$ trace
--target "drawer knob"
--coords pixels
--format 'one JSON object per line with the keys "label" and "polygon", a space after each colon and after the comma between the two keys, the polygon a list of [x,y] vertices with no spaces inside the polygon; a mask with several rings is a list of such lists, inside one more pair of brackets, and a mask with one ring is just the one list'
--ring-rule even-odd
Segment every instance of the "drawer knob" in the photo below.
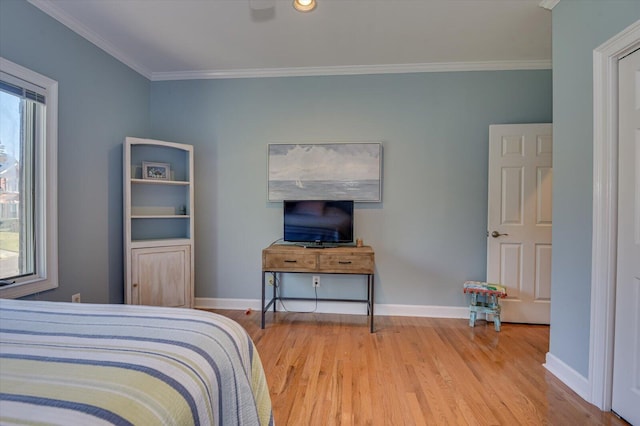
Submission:
{"label": "drawer knob", "polygon": [[287,263],[297,263],[297,260],[293,260],[285,259],[284,262]]}
{"label": "drawer knob", "polygon": [[348,264],[350,264],[353,262],[349,261],[340,261],[337,263],[342,264],[346,264],[344,265]]}

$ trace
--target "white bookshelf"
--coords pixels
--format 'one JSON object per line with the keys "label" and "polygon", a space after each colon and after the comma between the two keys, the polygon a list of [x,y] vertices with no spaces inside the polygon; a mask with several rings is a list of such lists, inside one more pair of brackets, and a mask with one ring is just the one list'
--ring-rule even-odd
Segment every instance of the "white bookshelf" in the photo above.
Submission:
{"label": "white bookshelf", "polygon": [[[125,303],[161,306],[193,307],[194,289],[194,189],[193,146],[172,142],[126,137],[123,150],[124,240]],[[143,178],[143,161],[169,165],[169,172],[164,179]]]}

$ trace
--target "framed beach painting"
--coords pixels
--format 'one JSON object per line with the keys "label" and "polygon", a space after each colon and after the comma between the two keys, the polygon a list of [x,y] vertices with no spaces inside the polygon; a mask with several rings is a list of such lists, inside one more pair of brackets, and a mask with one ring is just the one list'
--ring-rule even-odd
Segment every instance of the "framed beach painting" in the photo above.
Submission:
{"label": "framed beach painting", "polygon": [[350,200],[362,202],[381,202],[382,174],[382,143],[320,143],[318,144],[268,144],[268,201],[299,200]]}

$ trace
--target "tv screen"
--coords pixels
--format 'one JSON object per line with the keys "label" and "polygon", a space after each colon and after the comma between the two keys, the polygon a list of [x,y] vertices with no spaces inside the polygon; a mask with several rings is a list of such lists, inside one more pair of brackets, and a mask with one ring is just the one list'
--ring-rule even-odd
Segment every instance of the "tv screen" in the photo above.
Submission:
{"label": "tv screen", "polygon": [[353,201],[337,201],[315,200],[293,201],[283,201],[284,211],[284,240],[288,242],[323,244],[353,243]]}

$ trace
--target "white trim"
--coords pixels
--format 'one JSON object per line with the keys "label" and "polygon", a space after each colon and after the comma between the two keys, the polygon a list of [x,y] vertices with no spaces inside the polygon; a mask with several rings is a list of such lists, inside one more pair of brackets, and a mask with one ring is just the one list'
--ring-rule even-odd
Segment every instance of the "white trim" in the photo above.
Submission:
{"label": "white trim", "polygon": [[589,384],[588,380],[551,353],[546,353],[546,362],[542,365],[560,380],[574,391],[582,398],[586,400],[588,399],[589,391]]}
{"label": "white trim", "polygon": [[[462,307],[415,305],[376,304],[374,308],[374,315],[427,317],[438,318],[446,318],[469,319],[469,307]],[[250,310],[260,311],[260,299],[235,299],[213,298],[195,298],[195,308],[211,309]],[[315,313],[358,314],[366,314],[366,306],[362,303],[346,302],[325,302],[319,301]],[[310,301],[286,301],[287,310],[308,311],[314,308],[316,302]],[[278,306],[278,311],[283,311],[282,306]]]}
{"label": "white trim", "polygon": [[196,297],[194,300],[194,307],[201,309],[217,309],[240,310],[250,309],[255,310],[260,310],[260,299],[237,299],[215,298],[202,298]]}
{"label": "white trim", "polygon": [[640,19],[593,51],[593,102],[594,124],[593,208],[591,307],[589,355],[589,391],[585,400],[608,412],[611,408],[615,304],[617,232],[617,165],[618,158],[617,63],[620,58],[640,47]]}
{"label": "white trim", "polygon": [[442,306],[424,305],[410,305],[388,304],[384,304],[382,305],[375,305],[374,313],[377,315],[402,316],[422,317],[441,318],[469,319],[469,307]]}
{"label": "white trim", "polygon": [[48,0],[26,0],[31,4],[98,47],[124,64],[148,79],[150,79],[152,74],[150,70],[127,55],[123,53],[109,42],[97,34],[92,30],[65,12],[52,1]]}
{"label": "white trim", "polygon": [[170,72],[152,72],[151,81],[204,79],[256,78],[273,77],[314,76],[349,75],[439,72],[477,71],[522,70],[536,70],[551,69],[551,60],[534,60],[526,61],[497,61],[432,63],[377,65],[344,66],[276,68],[258,69],[249,69],[194,71]]}
{"label": "white trim", "polygon": [[[37,238],[46,241],[46,247],[38,247],[37,260],[37,275],[27,281],[23,281],[0,289],[0,298],[16,298],[56,288],[58,287],[58,253],[57,188],[57,147],[58,125],[58,82],[22,66],[0,57],[0,70],[6,73],[25,80],[46,90],[45,127],[45,154],[36,155],[37,167],[36,175],[38,191],[36,199],[44,203],[44,207],[37,209],[38,213],[45,212],[44,218],[41,214],[37,215],[39,220]],[[37,173],[43,169],[45,173]]]}
{"label": "white trim", "polygon": [[561,0],[541,0],[539,4],[540,7],[551,11],[560,1]]}

